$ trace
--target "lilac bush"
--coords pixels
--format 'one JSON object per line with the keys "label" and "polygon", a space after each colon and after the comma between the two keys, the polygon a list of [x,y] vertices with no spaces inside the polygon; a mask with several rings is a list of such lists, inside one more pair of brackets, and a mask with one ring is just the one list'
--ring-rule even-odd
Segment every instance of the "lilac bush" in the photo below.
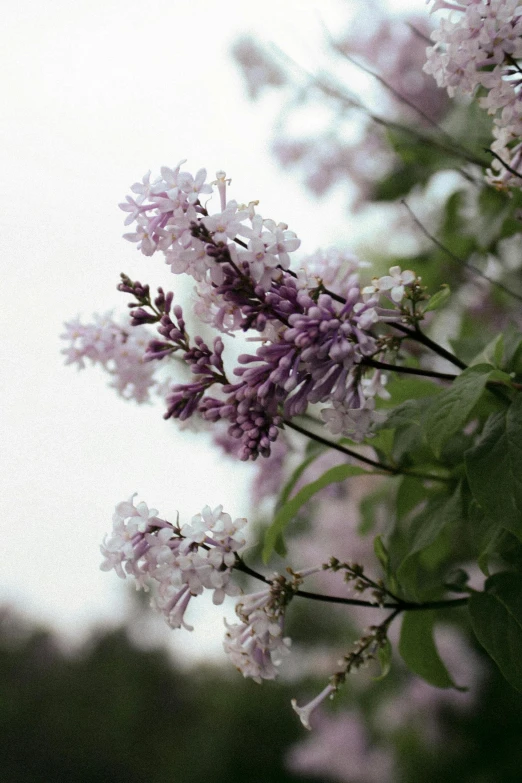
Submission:
{"label": "lilac bush", "polygon": [[[234,667],[257,682],[274,679],[295,653],[288,629],[296,599],[330,607],[331,623],[343,624],[342,611],[359,630],[354,642],[337,655],[317,695],[291,702],[306,729],[316,721],[331,733],[347,731],[359,757],[374,757],[377,779],[391,779],[389,751],[369,753],[363,749],[365,729],[345,713],[326,718],[323,709],[357,669],[380,666],[381,676],[405,663],[392,697],[397,723],[419,723],[416,704],[471,704],[476,695],[462,696],[462,687],[484,676],[469,640],[472,634],[515,689],[522,690],[522,678],[517,651],[522,639],[522,484],[519,465],[522,428],[522,347],[519,266],[503,264],[507,247],[520,248],[522,207],[520,152],[522,23],[515,0],[472,0],[460,3],[437,1],[432,9],[440,17],[423,69],[417,53],[427,19],[402,37],[392,71],[378,78],[394,99],[388,121],[369,112],[366,122],[386,127],[389,163],[379,173],[383,181],[394,171],[414,188],[437,171],[458,172],[460,187],[441,198],[439,239],[409,209],[410,228],[421,232],[431,249],[413,257],[390,257],[371,272],[369,263],[334,247],[308,256],[299,254],[301,240],[287,224],[260,215],[256,199],[237,201],[226,172],[187,171],[184,160],[134,184],[121,207],[126,213],[127,238],[146,257],[162,258],[174,275],[188,275],[195,281],[193,312],[202,333],[191,336],[175,291],[156,290],[123,274],[118,289],[131,297],[128,320],[119,324],[108,315],[87,326],[73,320],[66,325],[66,361],[84,367],[86,358],[105,367],[119,393],[142,404],[153,390],[163,401],[165,418],[213,431],[215,443],[233,459],[256,462],[256,500],[268,500],[270,521],[263,527],[206,507],[188,523],[170,522],[133,498],[116,506],[112,534],[102,543],[103,567],[152,592],[152,604],[172,628],[192,629],[185,617],[192,599],[209,589],[216,604],[237,595],[237,623],[225,625],[224,649]],[[468,94],[493,120],[482,148],[452,134],[449,97]],[[261,80],[275,88],[292,83],[289,75],[264,60],[263,52],[237,47],[254,98]],[[291,765],[339,777],[344,763],[329,755],[330,769],[314,743],[293,751]],[[446,666],[436,647],[436,626],[450,639],[448,661],[456,648],[468,663],[469,683],[457,677],[458,663]],[[341,36],[334,44],[340,54],[368,57],[373,47]],[[427,73],[443,88],[430,118],[426,115]],[[398,111],[403,105],[413,144],[398,143]],[[244,335],[258,347],[234,357],[232,342]],[[393,43],[393,27],[381,25],[368,40]],[[164,366],[186,373],[174,383],[161,381]],[[378,709],[371,718],[385,735],[390,729]],[[246,593],[245,578],[262,582],[261,589]],[[481,286],[480,308],[469,295],[472,285]],[[246,529],[259,545],[246,547]],[[264,569],[277,556],[277,572]],[[460,105],[455,116],[475,110]],[[437,733],[426,719],[425,732]],[[416,68],[418,91],[411,87]]]}

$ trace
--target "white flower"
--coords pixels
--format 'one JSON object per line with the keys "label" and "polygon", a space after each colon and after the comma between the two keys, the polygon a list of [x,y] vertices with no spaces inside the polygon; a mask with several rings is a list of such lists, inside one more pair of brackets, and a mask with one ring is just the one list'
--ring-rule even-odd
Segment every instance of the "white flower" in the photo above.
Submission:
{"label": "white flower", "polygon": [[306,729],[311,730],[310,719],[312,714],[322,702],[336,691],[336,687],[330,684],[324,688],[322,692],[306,705],[299,707],[295,699],[291,699],[291,704],[295,712],[298,714],[303,725]]}
{"label": "white flower", "polygon": [[227,204],[227,208],[223,211],[208,217],[204,217],[202,221],[205,226],[212,235],[215,242],[222,242],[227,243],[227,239],[234,239],[239,232],[241,225],[241,221],[245,219],[249,214],[245,211],[238,211],[237,204],[234,200]]}
{"label": "white flower", "polygon": [[411,285],[415,281],[416,277],[415,273],[410,270],[406,270],[402,272],[399,266],[394,266],[389,269],[390,274],[379,278],[373,278],[371,285],[362,289],[363,298],[367,299],[377,294],[390,291],[390,296],[393,302],[400,303],[405,293],[405,286]]}
{"label": "white flower", "polygon": [[206,179],[207,172],[206,169],[202,168],[197,173],[194,178],[189,172],[183,172],[179,174],[178,179],[179,188],[187,195],[187,199],[190,204],[195,204],[198,202],[200,194],[208,194],[212,193],[212,186],[209,184],[204,184]]}
{"label": "white flower", "polygon": [[291,640],[283,635],[284,614],[286,605],[292,596],[292,591],[288,592],[288,584],[285,578],[275,574],[267,589],[241,598],[236,607],[236,611],[241,623],[230,625],[224,621],[227,629],[224,642],[224,648],[234,666],[246,677],[252,678],[259,683],[264,679],[275,679],[278,672],[277,668],[283,658],[289,651]]}
{"label": "white flower", "polygon": [[124,234],[124,238],[131,242],[138,244],[138,247],[144,255],[149,256],[153,255],[156,249],[156,242],[153,240],[149,231],[149,224],[145,216],[139,215],[137,219],[137,224],[136,231]]}
{"label": "white flower", "polygon": [[134,504],[135,493],[129,500],[117,504],[113,520],[113,534],[104,539],[101,549],[104,559],[101,566],[102,571],[114,569],[121,578],[131,575],[135,577],[137,586],[147,589],[150,584],[155,588],[151,605],[164,616],[171,628],[193,629],[183,620],[191,598],[201,594],[206,590],[212,590],[214,604],[221,604],[226,595],[238,595],[241,589],[231,581],[232,570],[236,562],[236,553],[246,542],[237,532],[247,523],[243,518],[234,520],[219,506],[213,510],[207,505],[201,513],[193,517],[191,523],[180,528],[158,518],[156,509],[149,509],[145,502]]}
{"label": "white flower", "polygon": [[[385,416],[381,411],[375,411],[375,400],[371,397],[363,400],[363,406],[356,408],[348,408],[341,402],[334,402],[333,408],[325,408],[320,411],[327,430],[334,435],[344,435],[358,443],[371,435],[370,431],[372,424],[382,421]],[[370,395],[373,390],[369,384],[362,391]],[[386,394],[385,390],[381,391]]]}

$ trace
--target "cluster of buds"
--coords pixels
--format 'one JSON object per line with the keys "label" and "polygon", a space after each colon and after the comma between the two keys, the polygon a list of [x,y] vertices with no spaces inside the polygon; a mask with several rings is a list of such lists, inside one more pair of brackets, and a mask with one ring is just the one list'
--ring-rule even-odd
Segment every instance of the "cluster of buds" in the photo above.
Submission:
{"label": "cluster of buds", "polygon": [[304,728],[311,729],[310,718],[320,705],[327,699],[332,699],[338,690],[344,683],[348,674],[365,666],[376,659],[380,650],[388,644],[387,632],[389,625],[395,614],[388,617],[384,622],[376,626],[370,626],[365,634],[355,642],[352,648],[338,663],[342,668],[331,676],[328,685],[313,699],[308,703],[302,706],[297,705],[296,699],[292,700],[292,707],[299,716]]}
{"label": "cluster of buds", "polygon": [[356,563],[341,562],[336,557],[331,557],[329,561],[323,565],[323,569],[335,572],[344,571],[344,581],[350,585],[354,592],[360,595],[370,590],[372,598],[376,605],[382,606],[386,598],[390,596],[390,592],[386,588],[382,579],[374,580],[368,577],[364,572],[364,566]]}

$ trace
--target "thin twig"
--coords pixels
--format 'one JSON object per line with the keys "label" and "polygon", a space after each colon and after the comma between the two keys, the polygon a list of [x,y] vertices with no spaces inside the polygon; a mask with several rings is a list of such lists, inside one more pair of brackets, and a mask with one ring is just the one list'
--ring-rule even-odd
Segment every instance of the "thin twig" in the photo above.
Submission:
{"label": "thin twig", "polygon": [[490,148],[484,148],[484,151],[490,154],[501,163],[504,168],[512,174],[518,178],[522,178],[522,174],[514,169],[508,164],[503,160],[504,159]]}
{"label": "thin twig", "polygon": [[[382,603],[373,602],[339,596],[326,595],[302,590],[296,590],[295,595],[301,597],[322,602],[355,606],[361,606],[378,609],[393,609],[397,614],[403,611],[423,611],[462,606],[467,604],[469,597],[428,602],[416,602],[404,601],[400,599],[392,603],[388,602]],[[242,572],[266,584],[271,584],[271,580],[250,567],[237,555],[236,563],[233,565],[234,569]]]}
{"label": "thin twig", "polygon": [[368,66],[365,65],[344,51],[331,35],[325,28],[328,39],[332,48],[356,67],[374,78],[399,100],[413,110],[423,119],[433,127],[451,143],[455,148],[468,154],[469,152],[430,116],[390,84],[385,78]]}
{"label": "thin twig", "polygon": [[417,327],[413,330],[406,326],[406,325],[395,322],[390,322],[390,326],[400,331],[408,337],[408,338],[420,343],[451,363],[455,366],[462,370],[467,369],[467,365],[452,353],[432,340]]}
{"label": "thin twig", "polygon": [[428,231],[413,212],[405,200],[401,198],[401,203],[405,206],[413,221],[426,237],[428,238],[451,259],[465,267],[478,276],[479,276],[500,289],[510,296],[521,302],[522,302],[522,296],[512,291],[506,286],[500,282],[493,279],[480,270],[479,268],[461,258],[455,254]]}
{"label": "thin twig", "polygon": [[422,133],[418,130],[375,114],[355,96],[347,92],[345,88],[328,82],[323,78],[315,76],[294,60],[286,53],[272,43],[271,47],[281,59],[285,59],[308,80],[325,94],[336,98],[349,107],[363,111],[373,122],[384,127],[401,131],[434,148],[450,154],[460,157],[468,162],[483,167],[488,163],[463,149],[457,149]]}

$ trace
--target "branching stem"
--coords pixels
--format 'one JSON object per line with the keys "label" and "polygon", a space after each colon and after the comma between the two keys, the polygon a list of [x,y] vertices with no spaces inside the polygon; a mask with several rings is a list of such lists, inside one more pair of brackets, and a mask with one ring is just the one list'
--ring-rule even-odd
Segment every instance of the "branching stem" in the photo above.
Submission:
{"label": "branching stem", "polygon": [[[469,601],[469,597],[455,599],[421,602],[412,602],[399,599],[394,602],[379,603],[346,597],[326,595],[302,590],[296,590],[295,595],[306,599],[351,606],[361,606],[378,609],[394,609],[393,617],[404,611],[424,611],[458,607],[466,605]],[[234,568],[269,585],[271,580],[247,565],[238,555]]]}
{"label": "branching stem", "polygon": [[407,210],[416,226],[420,229],[425,236],[451,259],[468,269],[474,274],[484,279],[518,301],[522,302],[522,295],[512,291],[502,283],[491,278],[474,265],[466,261],[455,254],[428,231],[413,212],[405,200],[403,198],[401,202]]}
{"label": "branching stem", "polygon": [[412,477],[440,482],[450,482],[450,478],[397,467],[380,462],[364,456],[336,442],[328,440],[320,435],[305,429],[294,422],[284,418],[284,424],[290,428],[327,447],[338,451],[359,461],[372,466],[379,470],[391,475],[406,475]]}

